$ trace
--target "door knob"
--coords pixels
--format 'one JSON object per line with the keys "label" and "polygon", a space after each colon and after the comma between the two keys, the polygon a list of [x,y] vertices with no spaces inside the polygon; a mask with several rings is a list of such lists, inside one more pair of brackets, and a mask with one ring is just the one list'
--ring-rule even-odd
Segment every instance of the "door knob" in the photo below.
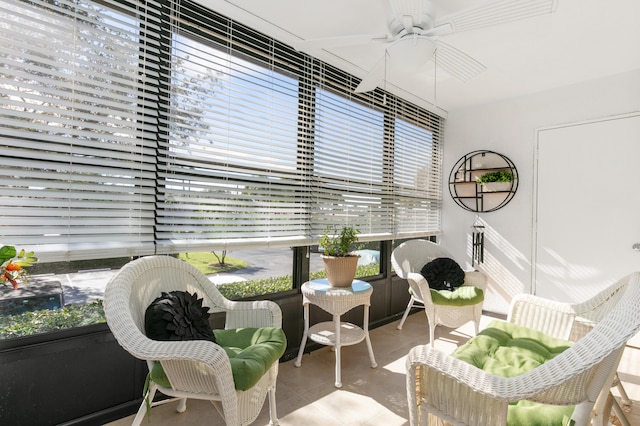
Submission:
{"label": "door knob", "polygon": [[640,243],[635,243],[634,245],[633,243],[632,249],[636,251],[640,251]]}

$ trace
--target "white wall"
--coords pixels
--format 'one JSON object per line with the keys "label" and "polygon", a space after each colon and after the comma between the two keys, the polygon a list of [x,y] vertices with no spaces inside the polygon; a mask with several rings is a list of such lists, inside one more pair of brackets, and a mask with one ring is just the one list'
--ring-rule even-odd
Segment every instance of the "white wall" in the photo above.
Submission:
{"label": "white wall", "polygon": [[577,122],[632,112],[640,111],[640,69],[609,78],[591,81],[519,98],[458,110],[450,111],[445,126],[443,218],[443,228],[442,245],[466,266],[471,266],[471,227],[476,218],[476,214],[462,209],[451,198],[447,184],[450,170],[460,157],[469,152],[481,149],[496,151],[510,158],[515,164],[518,171],[519,185],[517,192],[509,204],[494,212],[479,214],[486,227],[485,262],[480,267],[490,276],[490,290],[486,296],[485,309],[505,314],[512,296],[519,293],[530,292],[531,286],[533,222],[533,184],[536,136],[537,129],[560,124]]}

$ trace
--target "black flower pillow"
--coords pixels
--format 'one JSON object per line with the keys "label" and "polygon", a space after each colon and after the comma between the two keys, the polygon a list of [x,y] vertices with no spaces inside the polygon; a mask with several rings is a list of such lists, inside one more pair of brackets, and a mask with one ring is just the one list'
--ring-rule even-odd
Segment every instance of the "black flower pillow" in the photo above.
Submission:
{"label": "black flower pillow", "polygon": [[427,281],[431,289],[438,290],[454,290],[464,283],[465,274],[461,267],[453,259],[447,258],[437,258],[426,264],[422,269],[421,273]]}
{"label": "black flower pillow", "polygon": [[192,294],[184,291],[164,292],[149,305],[145,312],[145,333],[150,339],[162,341],[207,340],[215,342],[215,338],[209,323],[209,308],[202,305],[203,300],[198,298],[197,293]]}

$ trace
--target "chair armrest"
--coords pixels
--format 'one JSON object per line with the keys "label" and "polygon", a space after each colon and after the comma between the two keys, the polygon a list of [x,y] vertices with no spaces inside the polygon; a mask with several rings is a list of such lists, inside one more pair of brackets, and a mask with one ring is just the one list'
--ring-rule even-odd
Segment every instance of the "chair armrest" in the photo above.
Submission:
{"label": "chair armrest", "polygon": [[486,291],[488,283],[488,279],[486,274],[482,272],[478,271],[465,271],[465,275],[464,284],[476,287]]}
{"label": "chair armrest", "polygon": [[144,348],[143,359],[162,362],[163,370],[170,382],[173,390],[193,392],[195,382],[203,393],[213,394],[219,393],[223,400],[235,400],[236,396],[234,381],[230,360],[224,349],[213,342],[200,340],[168,342],[153,341],[145,338],[147,342],[142,342],[141,349]]}
{"label": "chair armrest", "polygon": [[426,424],[425,420],[421,418],[421,410],[429,411],[442,419],[457,424],[476,424],[480,418],[483,424],[506,424],[508,400],[495,394],[504,386],[505,379],[485,372],[468,363],[461,361],[427,345],[422,345],[411,348],[406,361],[406,380],[410,420],[410,424]]}
{"label": "chair armrest", "polygon": [[[590,392],[595,397],[604,383],[606,374],[602,374],[602,380],[586,389],[586,384],[599,364],[587,359],[586,351],[590,350],[589,345],[585,345],[574,353],[564,353],[542,365],[519,376],[508,378],[496,376],[432,348],[428,344],[412,348],[406,359],[407,387],[411,424],[419,424],[421,410],[430,412],[447,421],[464,424],[477,424],[479,419],[483,419],[481,424],[506,424],[506,419],[508,403],[526,399],[547,404],[574,405],[584,400]],[[607,355],[603,372],[615,366],[622,348]]]}
{"label": "chair armrest", "polygon": [[[493,398],[501,399],[508,402],[512,400],[506,391],[506,383],[509,379],[487,373],[473,365],[453,357],[437,349],[433,348],[429,345],[419,345],[411,349],[408,354],[406,361],[407,372],[414,375],[421,367],[425,372],[430,371],[437,372],[433,379],[438,380],[437,376],[442,376],[453,380],[464,388],[489,396]],[[432,395],[446,401],[447,397],[443,395]],[[421,380],[421,378],[416,377],[416,380]]]}
{"label": "chair armrest", "polygon": [[275,302],[266,300],[258,301],[227,301],[226,306],[227,310],[226,315],[226,329],[254,327],[282,327],[282,315],[280,307]]}
{"label": "chair armrest", "polygon": [[[121,346],[136,358],[148,361],[162,361],[164,371],[176,390],[190,389],[192,377],[196,375],[201,376],[201,382],[209,383],[211,394],[218,388],[218,392],[223,392],[222,387],[227,383],[233,383],[233,377],[230,362],[225,350],[214,342],[202,340],[178,341],[158,341],[150,339],[141,333],[132,322],[129,328],[114,334]],[[202,374],[202,368],[203,364],[215,372],[215,374]],[[170,361],[183,361],[177,364]]]}
{"label": "chair armrest", "polygon": [[507,321],[519,325],[537,330],[553,337],[568,340],[570,337],[576,314],[571,304],[554,301],[531,295],[521,294],[513,297],[511,303]]}
{"label": "chair armrest", "polygon": [[140,359],[153,361],[174,360],[183,360],[198,361],[210,365],[217,363],[222,358],[226,359],[228,364],[228,357],[222,347],[213,342],[204,340],[168,341],[159,341],[150,339],[143,334],[132,325],[135,330],[129,336],[125,338],[126,344],[119,343],[135,357]]}
{"label": "chair armrest", "polygon": [[433,304],[429,287],[428,283],[422,274],[413,272],[407,273],[407,280],[416,297],[420,300],[427,306]]}

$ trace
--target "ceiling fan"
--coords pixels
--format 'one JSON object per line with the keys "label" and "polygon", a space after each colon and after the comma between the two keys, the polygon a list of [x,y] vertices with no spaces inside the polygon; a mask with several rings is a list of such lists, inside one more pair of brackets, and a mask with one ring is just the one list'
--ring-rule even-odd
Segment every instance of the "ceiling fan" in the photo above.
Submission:
{"label": "ceiling fan", "polygon": [[388,64],[405,72],[416,72],[429,61],[433,60],[437,66],[462,82],[466,82],[483,72],[487,68],[470,56],[442,40],[445,35],[491,26],[551,13],[556,9],[557,0],[494,0],[441,17],[435,16],[434,0],[384,0],[389,12],[387,20],[388,33],[383,35],[366,34],[304,40],[296,44],[296,49],[312,54],[316,49],[329,49],[334,47],[372,43],[382,43],[386,45],[384,54],[358,85],[355,92],[360,93],[375,89],[385,80]]}

